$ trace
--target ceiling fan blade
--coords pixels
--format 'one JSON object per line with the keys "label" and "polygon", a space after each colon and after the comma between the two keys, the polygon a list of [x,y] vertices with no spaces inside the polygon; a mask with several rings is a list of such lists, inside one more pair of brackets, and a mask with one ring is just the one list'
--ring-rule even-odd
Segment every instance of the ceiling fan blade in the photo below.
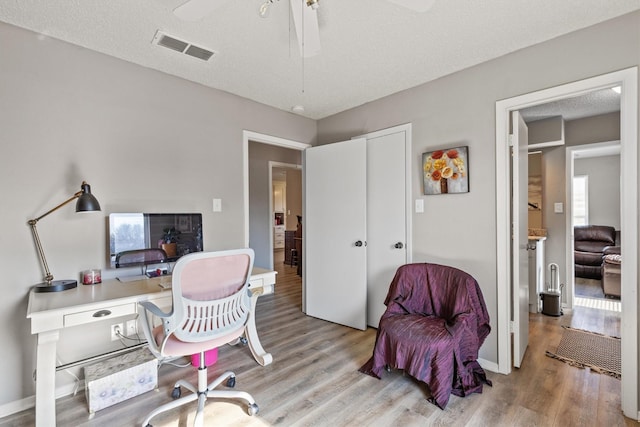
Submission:
{"label": "ceiling fan blade", "polygon": [[317,15],[317,11],[306,5],[305,0],[290,0],[291,10],[298,43],[302,57],[311,57],[320,53],[321,48]]}
{"label": "ceiling fan blade", "polygon": [[417,12],[426,12],[432,7],[436,0],[386,0],[390,2]]}
{"label": "ceiling fan blade", "polygon": [[231,1],[229,0],[189,0],[173,10],[174,14],[179,18],[186,21],[196,21],[201,19],[212,13],[216,9]]}

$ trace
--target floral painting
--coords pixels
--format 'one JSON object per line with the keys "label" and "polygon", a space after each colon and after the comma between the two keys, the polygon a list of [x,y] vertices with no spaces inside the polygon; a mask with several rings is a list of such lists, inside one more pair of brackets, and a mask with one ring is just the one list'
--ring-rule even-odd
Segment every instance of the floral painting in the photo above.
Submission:
{"label": "floral painting", "polygon": [[468,167],[468,146],[460,147],[423,153],[422,161],[423,165],[424,193],[426,195],[440,194],[465,193],[469,191]]}

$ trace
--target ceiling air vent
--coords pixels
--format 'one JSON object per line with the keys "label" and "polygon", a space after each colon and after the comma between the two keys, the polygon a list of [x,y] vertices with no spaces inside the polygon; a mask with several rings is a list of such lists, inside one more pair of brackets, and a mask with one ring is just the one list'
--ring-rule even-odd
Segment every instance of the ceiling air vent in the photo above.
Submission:
{"label": "ceiling air vent", "polygon": [[202,60],[207,61],[215,54],[215,52],[192,44],[169,35],[158,30],[153,39],[152,43],[160,46],[168,48],[173,50]]}

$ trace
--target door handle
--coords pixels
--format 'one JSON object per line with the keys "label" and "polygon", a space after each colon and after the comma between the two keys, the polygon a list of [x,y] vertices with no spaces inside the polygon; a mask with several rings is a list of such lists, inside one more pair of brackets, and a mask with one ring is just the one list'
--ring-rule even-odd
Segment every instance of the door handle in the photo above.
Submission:
{"label": "door handle", "polygon": [[397,249],[402,249],[404,246],[402,242],[398,242],[393,246]]}

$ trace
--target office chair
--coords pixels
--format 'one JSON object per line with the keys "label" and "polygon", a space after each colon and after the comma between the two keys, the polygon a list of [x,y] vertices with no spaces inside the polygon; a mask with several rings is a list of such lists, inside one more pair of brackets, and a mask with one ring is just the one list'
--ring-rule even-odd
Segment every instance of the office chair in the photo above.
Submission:
{"label": "office chair", "polygon": [[[151,412],[141,425],[147,427],[154,416],[198,399],[198,406],[194,426],[202,426],[204,405],[207,398],[228,399],[238,399],[246,402],[248,415],[256,414],[259,408],[252,396],[246,392],[229,390],[213,390],[227,378],[227,387],[235,387],[235,373],[227,371],[208,385],[207,368],[205,358],[206,351],[235,341],[243,335],[250,311],[248,284],[253,265],[254,253],[251,248],[216,252],[201,252],[189,254],[180,258],[175,265],[172,278],[172,310],[167,314],[151,302],[145,301],[139,303],[145,310],[141,323],[151,351],[159,360],[199,354],[198,380],[195,386],[183,380],[177,381],[172,392],[173,401],[165,404]],[[161,319],[162,325],[152,328],[150,314]],[[181,386],[193,392],[181,398]]]}
{"label": "office chair", "polygon": [[142,249],[119,252],[116,256],[116,268],[121,267],[125,267],[131,265],[152,264],[166,262],[167,258],[167,255],[163,249],[159,248],[150,248],[146,249]]}

